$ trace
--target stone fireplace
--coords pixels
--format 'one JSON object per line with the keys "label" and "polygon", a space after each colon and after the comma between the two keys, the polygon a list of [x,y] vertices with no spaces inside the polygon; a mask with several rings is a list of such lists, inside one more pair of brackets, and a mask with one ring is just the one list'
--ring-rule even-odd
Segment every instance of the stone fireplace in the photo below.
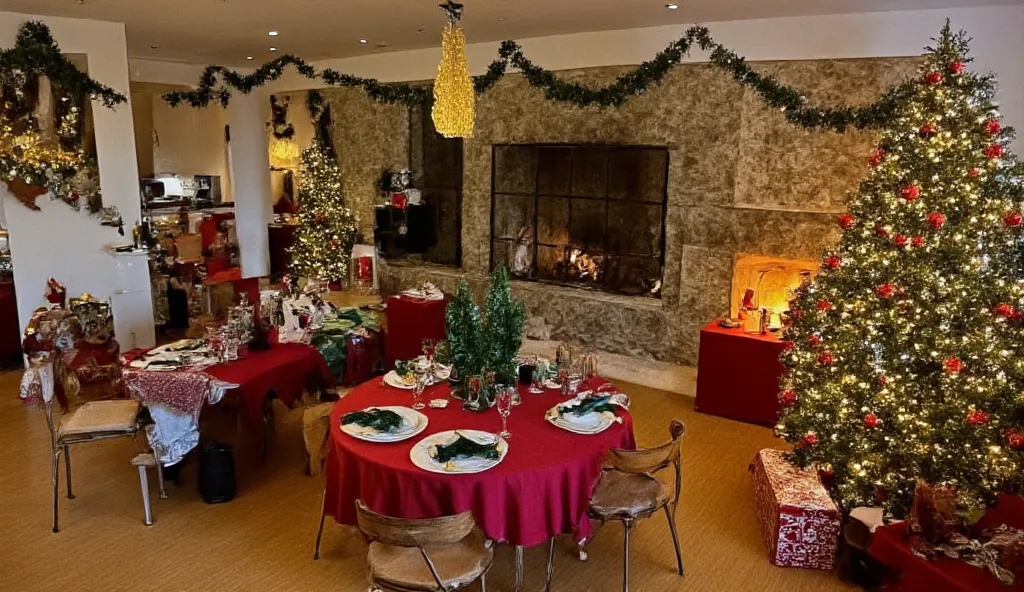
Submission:
{"label": "stone fireplace", "polygon": [[616,294],[660,298],[664,260],[666,193],[669,155],[667,148],[634,146],[552,145],[494,145],[493,150],[493,169],[491,223],[491,269],[504,265],[519,279],[600,290]]}
{"label": "stone fireplace", "polygon": [[[528,339],[578,342],[596,350],[679,365],[697,364],[700,329],[720,316],[734,314],[745,289],[754,288],[758,305],[784,307],[787,291],[815,269],[821,253],[839,234],[835,216],[844,210],[844,197],[864,178],[874,138],[863,132],[838,133],[801,130],[719,70],[697,63],[677,66],[660,84],[616,109],[583,109],[552,101],[514,74],[478,98],[475,134],[462,143],[461,229],[457,233],[461,258],[458,266],[408,262],[382,262],[381,285],[387,295],[426,281],[452,293],[464,277],[476,302],[483,304],[490,270],[499,262],[513,267],[518,252],[523,272],[513,282],[513,292],[528,307]],[[335,117],[333,138],[340,158],[346,196],[365,226],[372,220],[374,184],[384,166],[417,168],[416,159],[406,154],[413,134],[407,108],[372,103],[359,89],[325,89]],[[825,105],[856,105],[873,101],[887,88],[915,74],[919,58],[801,60],[752,64],[756,69],[807,92],[809,101]],[[633,67],[624,66],[558,72],[559,79],[592,87],[607,84]]]}

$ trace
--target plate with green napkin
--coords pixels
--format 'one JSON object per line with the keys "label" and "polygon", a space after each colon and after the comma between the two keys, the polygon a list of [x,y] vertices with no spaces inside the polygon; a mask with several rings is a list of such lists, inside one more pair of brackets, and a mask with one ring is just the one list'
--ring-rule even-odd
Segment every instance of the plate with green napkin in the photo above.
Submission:
{"label": "plate with green napkin", "polygon": [[503,460],[508,450],[508,443],[497,435],[482,431],[465,429],[443,432],[426,437],[415,445],[410,452],[410,458],[414,465],[430,472],[448,474],[467,474],[478,473],[491,469]]}
{"label": "plate with green napkin", "polygon": [[371,442],[396,442],[408,439],[420,433],[427,427],[428,421],[427,417],[419,412],[407,407],[397,406],[384,406],[380,407],[372,407],[343,415],[341,419],[341,430],[352,437]]}
{"label": "plate with green napkin", "polygon": [[623,421],[616,415],[616,411],[620,406],[612,397],[600,395],[592,395],[574,399],[556,405],[547,411],[545,417],[549,422],[558,427],[574,433],[589,435],[596,434],[604,431],[614,423]]}

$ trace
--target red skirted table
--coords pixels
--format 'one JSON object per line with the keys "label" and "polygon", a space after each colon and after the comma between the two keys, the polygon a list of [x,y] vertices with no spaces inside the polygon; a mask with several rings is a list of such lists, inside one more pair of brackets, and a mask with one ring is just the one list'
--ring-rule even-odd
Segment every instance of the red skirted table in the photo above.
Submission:
{"label": "red skirted table", "polygon": [[447,384],[427,388],[422,399],[449,398],[447,409],[423,409],[430,423],[422,434],[402,442],[385,444],[360,441],[340,431],[340,418],[346,413],[372,406],[411,404],[411,391],[382,386],[376,379],[355,389],[336,404],[331,414],[329,450],[325,474],[324,510],[341,524],[356,525],[355,500],[360,499],[373,511],[400,518],[430,518],[470,511],[489,539],[524,546],[539,545],[558,533],[571,533],[582,539],[592,532],[587,509],[605,455],[610,448],[635,448],[631,417],[622,411],[623,421],[596,435],[575,435],[544,421],[544,412],[565,398],[553,389],[539,396],[521,389],[523,404],[513,408],[508,423],[510,433],[509,450],[503,462],[487,472],[467,475],[432,474],[411,464],[410,449],[424,437],[452,429],[476,429],[497,433],[502,425],[495,408],[479,414],[462,410],[461,401],[450,398]]}
{"label": "red skirted table", "polygon": [[[983,568],[974,567],[962,561],[940,555],[935,561],[928,561],[913,554],[910,548],[905,523],[900,522],[879,528],[873,535],[869,551],[871,555],[887,566],[899,572],[899,591],[908,592],[1001,592],[1024,591],[1024,582],[1019,579],[1011,586],[1005,586]],[[1004,524],[1017,528],[1024,528],[1024,498],[1002,494],[999,499],[999,503],[988,511],[985,516],[975,527],[977,532]]]}
{"label": "red skirted table", "polygon": [[450,297],[446,296],[440,300],[430,300],[411,298],[404,296],[392,296],[387,299],[385,334],[385,370],[393,369],[396,360],[405,360],[419,356],[422,352],[422,340],[427,339],[442,340],[446,338],[445,321],[445,311]]}
{"label": "red skirted table", "polygon": [[269,224],[268,229],[270,260],[270,270],[272,276],[287,273],[292,259],[289,249],[295,244],[298,225],[292,224]]}
{"label": "red skirted table", "polygon": [[779,382],[784,370],[779,359],[787,343],[775,334],[748,334],[742,328],[730,329],[720,327],[717,319],[703,328],[700,333],[697,385],[695,407],[697,411],[747,422],[773,426],[777,422]]}

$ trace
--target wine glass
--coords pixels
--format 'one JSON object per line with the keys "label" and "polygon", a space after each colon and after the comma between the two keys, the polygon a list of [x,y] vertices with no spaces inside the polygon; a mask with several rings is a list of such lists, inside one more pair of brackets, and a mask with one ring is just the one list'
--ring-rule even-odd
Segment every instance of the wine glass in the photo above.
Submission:
{"label": "wine glass", "polygon": [[512,394],[511,389],[505,386],[498,386],[496,392],[495,402],[498,412],[502,419],[502,430],[499,434],[499,436],[506,439],[511,438],[511,435],[507,428],[507,419],[510,414],[512,406]]}
{"label": "wine glass", "polygon": [[416,374],[415,380],[412,391],[413,399],[412,409],[417,410],[422,410],[427,406],[419,399],[423,392],[429,379],[427,374]]}

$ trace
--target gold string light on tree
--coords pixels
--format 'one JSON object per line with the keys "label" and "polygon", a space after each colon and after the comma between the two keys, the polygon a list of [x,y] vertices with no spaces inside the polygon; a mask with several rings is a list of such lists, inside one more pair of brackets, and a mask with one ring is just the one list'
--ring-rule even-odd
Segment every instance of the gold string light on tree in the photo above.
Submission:
{"label": "gold string light on tree", "polygon": [[436,131],[446,137],[472,137],[475,115],[475,94],[473,81],[469,74],[468,66],[465,54],[465,38],[457,23],[461,16],[463,6],[449,1],[439,6],[446,12],[447,21],[442,38],[442,57],[434,87],[434,102],[432,110],[432,117]]}

